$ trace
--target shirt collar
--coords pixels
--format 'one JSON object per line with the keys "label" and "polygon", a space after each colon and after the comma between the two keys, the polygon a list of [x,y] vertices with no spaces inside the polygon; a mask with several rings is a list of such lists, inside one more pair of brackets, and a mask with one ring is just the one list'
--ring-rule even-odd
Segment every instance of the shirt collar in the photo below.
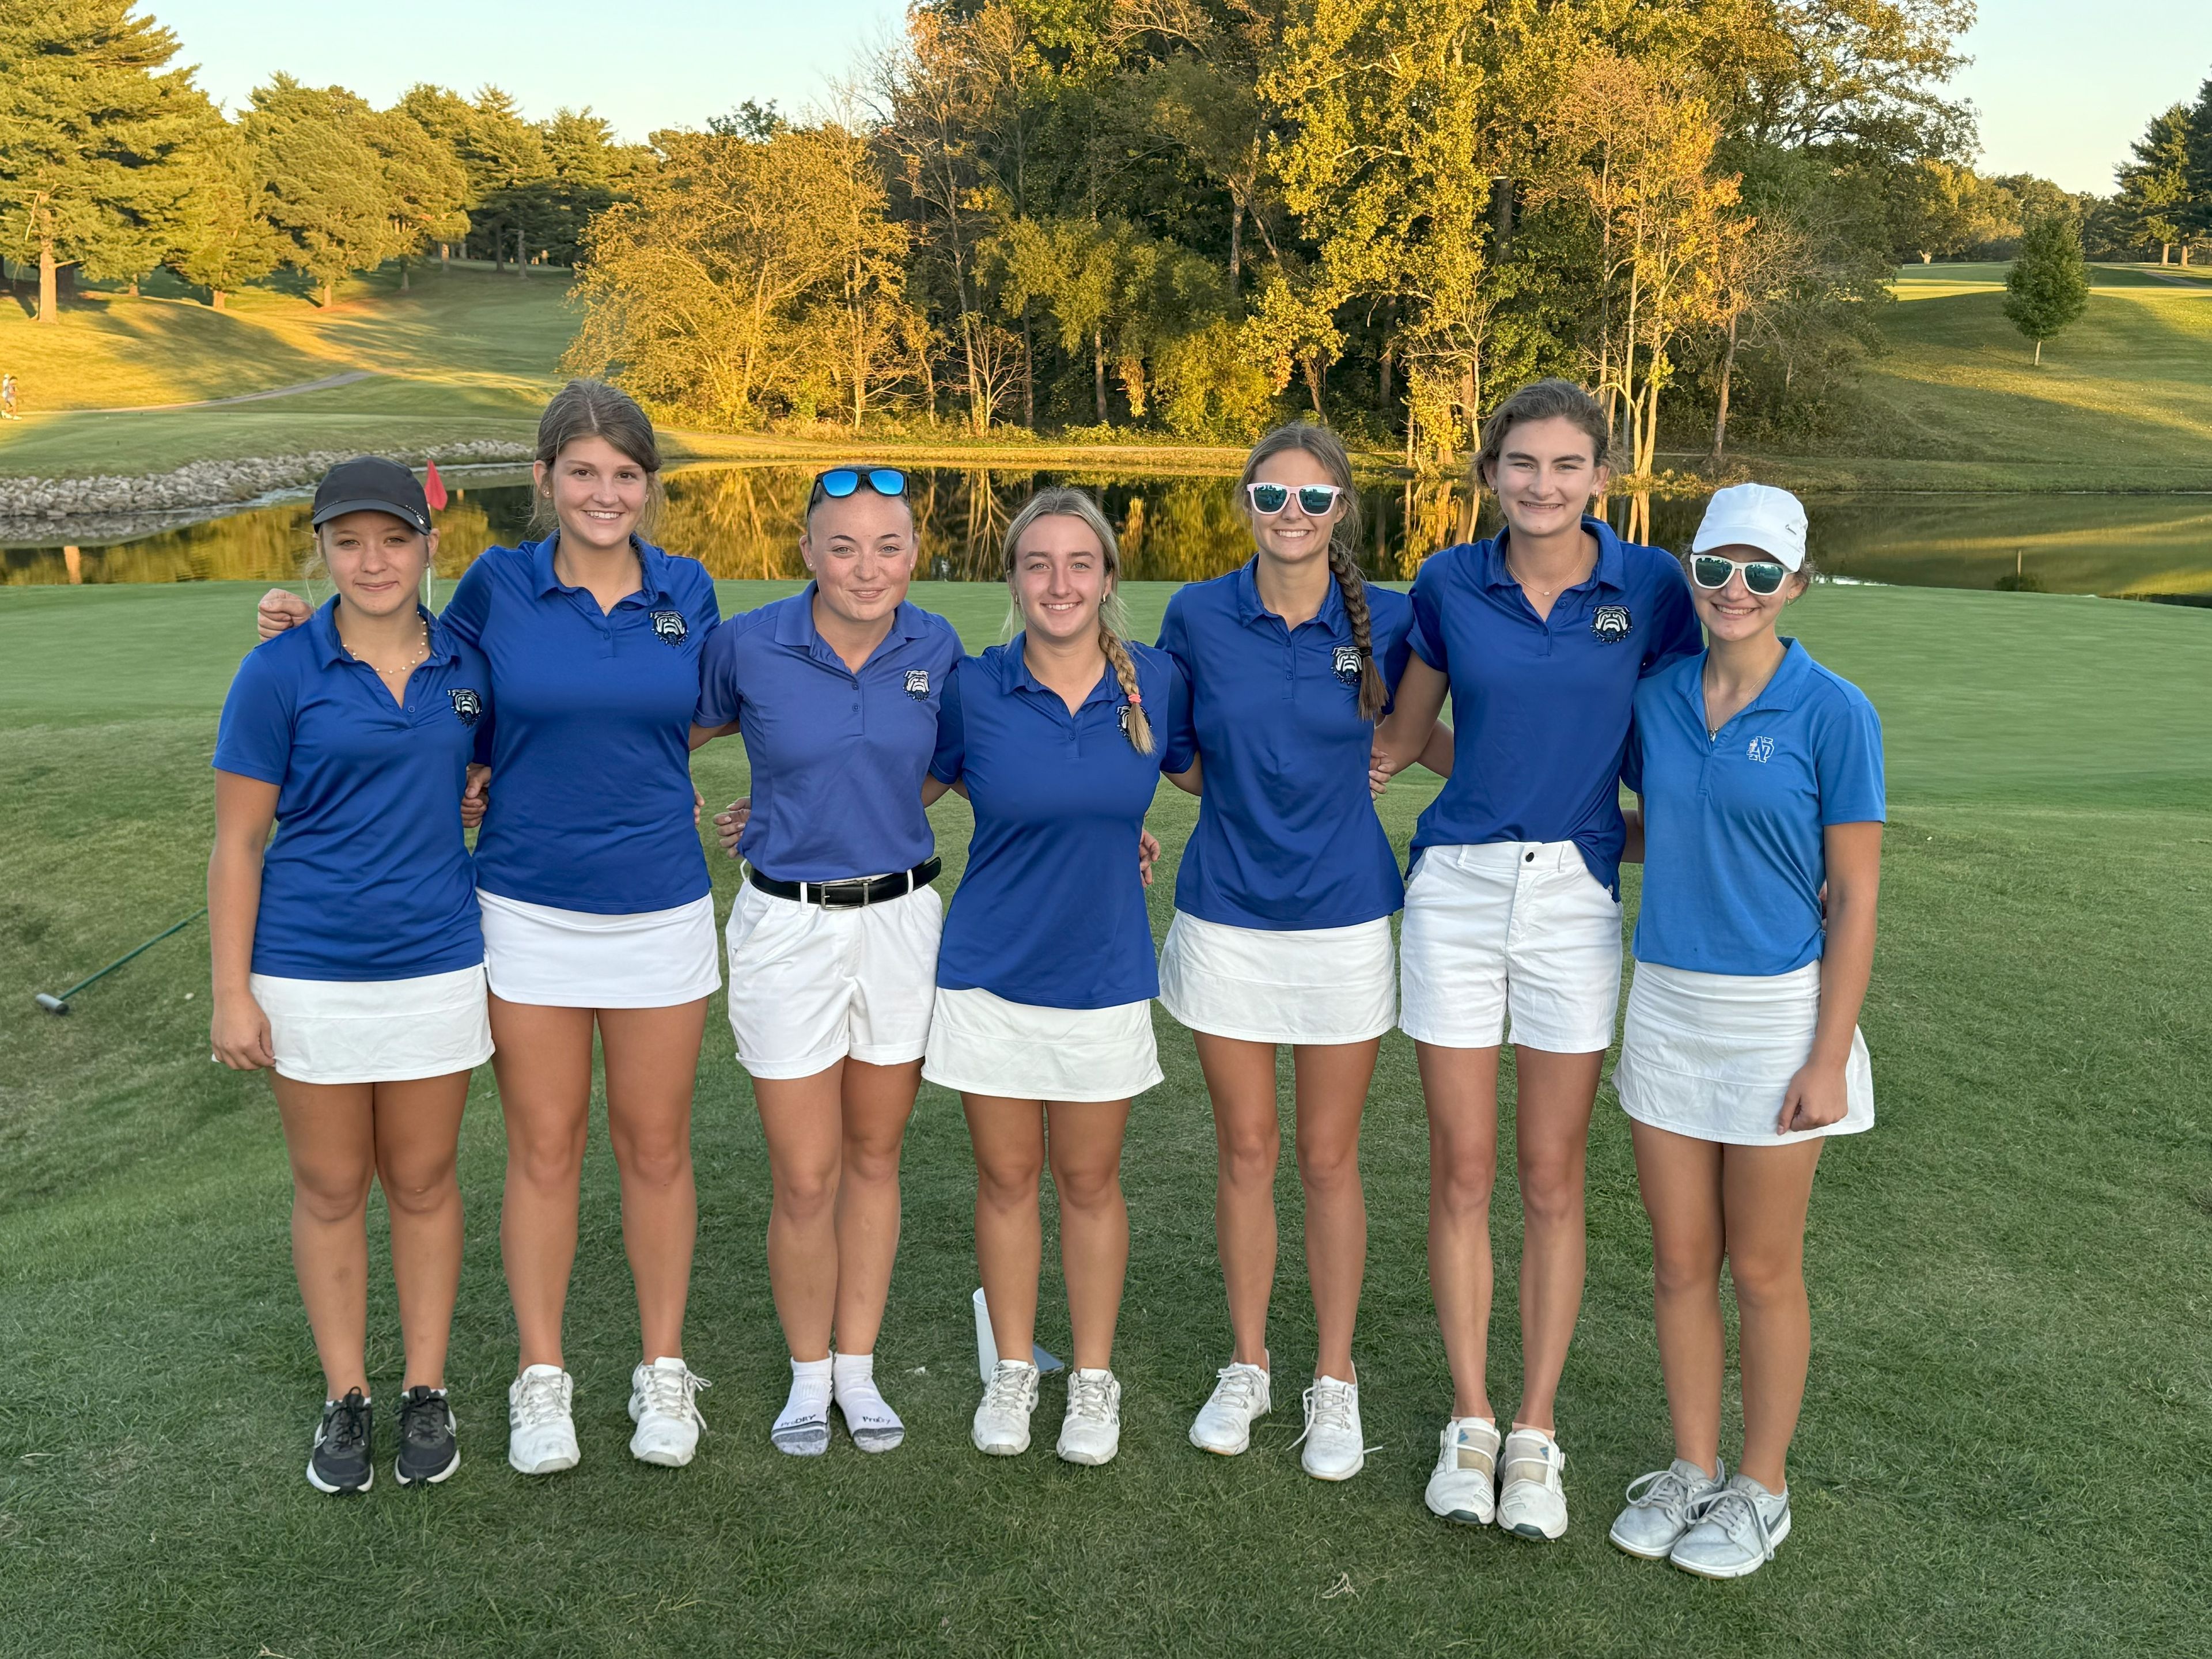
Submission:
{"label": "shirt collar", "polygon": [[[1060,695],[1039,681],[1028,668],[1025,659],[1025,633],[1018,633],[1000,649],[999,675],[1002,691],[1009,695],[1026,690],[1048,697],[1064,708]],[[1097,702],[1115,700],[1121,696],[1119,684],[1109,663],[1099,681],[1084,700],[1083,708]]]}
{"label": "shirt collar", "polygon": [[[1755,713],[1781,713],[1794,708],[1802,695],[1812,659],[1795,637],[1783,637],[1786,653],[1765,687],[1732,720]],[[1710,655],[1710,647],[1688,659],[1680,688],[1681,696],[1699,720],[1706,717],[1703,684],[1703,668]]]}
{"label": "shirt collar", "polygon": [[[820,637],[813,619],[812,606],[819,585],[811,580],[801,592],[782,603],[772,635],[777,643],[811,653]],[[928,631],[927,614],[910,601],[902,600],[895,610],[889,636],[906,641],[922,636]]]}
{"label": "shirt collar", "polygon": [[[343,665],[354,659],[343,643],[336,624],[336,612],[339,601],[336,594],[313,615],[309,623],[320,659],[325,667]],[[427,663],[450,664],[459,660],[454,638],[444,623],[418,603],[416,611],[426,624]]]}
{"label": "shirt collar", "polygon": [[[671,594],[668,580],[669,559],[664,551],[633,535],[629,544],[638,557],[641,569],[640,591],[650,600],[666,599]],[[524,550],[531,554],[536,592],[541,597],[562,591],[573,591],[560,580],[554,568],[554,557],[558,538],[558,530],[538,542],[524,544]]]}
{"label": "shirt collar", "polygon": [[[1232,589],[1238,620],[1246,625],[1268,617],[1281,620],[1266,606],[1256,588],[1257,555],[1232,574]],[[1332,633],[1340,633],[1347,624],[1340,587],[1332,575],[1316,619]]]}
{"label": "shirt collar", "polygon": [[[1599,551],[1591,580],[1616,592],[1625,591],[1626,584],[1626,556],[1620,538],[1603,520],[1585,514],[1581,520],[1582,527],[1597,540]],[[1494,538],[1477,544],[1481,562],[1480,580],[1492,588],[1510,588],[1519,586],[1507,568],[1506,552],[1510,529],[1503,527]]]}

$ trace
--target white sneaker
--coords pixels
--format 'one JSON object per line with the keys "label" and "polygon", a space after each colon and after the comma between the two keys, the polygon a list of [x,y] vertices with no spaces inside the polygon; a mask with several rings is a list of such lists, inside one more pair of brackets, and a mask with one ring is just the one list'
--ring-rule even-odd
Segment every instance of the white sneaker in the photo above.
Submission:
{"label": "white sneaker", "polygon": [[510,1426],[508,1463],[519,1473],[532,1476],[574,1468],[580,1458],[571,1410],[574,1380],[562,1367],[546,1364],[529,1365],[509,1386]]}
{"label": "white sneaker", "polygon": [[1426,1508],[1439,1517],[1470,1525],[1488,1526],[1494,1518],[1496,1507],[1496,1462],[1501,1441],[1493,1421],[1488,1418],[1470,1417],[1449,1419],[1442,1432],[1439,1458],[1424,1493]]}
{"label": "white sneaker", "polygon": [[1506,1435],[1501,1462],[1497,1522],[1500,1528],[1522,1538],[1549,1541],[1563,1536],[1568,1520],[1562,1481],[1565,1455],[1553,1435],[1539,1429],[1516,1427]]}
{"label": "white sneaker", "polygon": [[1301,1467],[1312,1478],[1332,1481],[1348,1480],[1364,1466],[1357,1382],[1318,1376],[1304,1394],[1305,1424]]}
{"label": "white sneaker", "polygon": [[690,1372],[682,1358],[664,1356],[634,1369],[629,1413],[636,1427],[629,1448],[634,1457],[643,1462],[670,1468],[685,1467],[692,1459],[705,1425],[696,1401],[699,1391],[710,1386],[707,1380]]}
{"label": "white sneaker", "polygon": [[1771,1559],[1792,1528],[1787,1491],[1776,1494],[1741,1472],[1721,1488],[1705,1498],[1694,1512],[1694,1523],[1672,1548],[1668,1559],[1684,1571],[1711,1578],[1727,1579],[1749,1576]]}
{"label": "white sneaker", "polygon": [[1676,1457],[1667,1469],[1642,1474],[1626,1488],[1627,1504],[1608,1530],[1608,1540],[1627,1553],[1649,1560],[1665,1559],[1689,1528],[1703,1502],[1720,1491],[1726,1476],[1724,1465],[1712,1475],[1691,1461]]}
{"label": "white sneaker", "polygon": [[1056,1451],[1062,1461],[1096,1467],[1111,1462],[1118,1452],[1120,1384],[1109,1369],[1078,1370],[1069,1371],[1067,1401]]}
{"label": "white sneaker", "polygon": [[1224,1455],[1242,1455],[1249,1447],[1251,1422],[1271,1409],[1268,1371],[1262,1367],[1234,1361],[1217,1372],[1217,1386],[1195,1419],[1189,1433],[1190,1442],[1200,1449]]}
{"label": "white sneaker", "polygon": [[1039,1373],[1034,1363],[1000,1358],[974,1417],[971,1437],[977,1450],[993,1455],[1013,1455],[1026,1451],[1030,1443],[1030,1421],[1037,1400]]}

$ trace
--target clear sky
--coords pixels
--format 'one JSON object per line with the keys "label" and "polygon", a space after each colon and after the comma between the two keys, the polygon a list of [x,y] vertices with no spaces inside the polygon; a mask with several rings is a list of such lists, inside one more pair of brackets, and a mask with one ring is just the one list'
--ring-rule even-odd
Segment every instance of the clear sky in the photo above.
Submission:
{"label": "clear sky", "polygon": [[[750,98],[797,109],[823,100],[830,78],[848,72],[862,54],[896,38],[905,0],[377,0],[358,6],[301,4],[297,0],[139,0],[182,39],[185,60],[201,65],[201,84],[234,108],[253,86],[281,69],[313,83],[344,83],[380,105],[419,79],[469,90],[494,81],[516,95],[532,116],[564,105],[590,105],[629,138],[664,125],[696,125]],[[2039,173],[2071,189],[2109,191],[2114,165],[2151,115],[2193,94],[2212,71],[2212,4],[2206,0],[1981,0],[1981,20],[1966,41],[1976,60],[1955,88],[1980,108],[1985,170]]]}

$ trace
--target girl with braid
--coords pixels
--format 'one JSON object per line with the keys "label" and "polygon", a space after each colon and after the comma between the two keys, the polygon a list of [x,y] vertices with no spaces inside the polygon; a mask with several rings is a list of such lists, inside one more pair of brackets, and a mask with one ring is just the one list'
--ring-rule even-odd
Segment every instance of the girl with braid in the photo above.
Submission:
{"label": "girl with braid", "polygon": [[1391,917],[1403,902],[1398,866],[1367,789],[1371,738],[1407,658],[1412,609],[1403,593],[1367,585],[1353,562],[1358,507],[1345,448],[1326,428],[1298,423],[1267,433],[1247,458],[1238,495],[1255,541],[1255,556],[1231,574],[1182,587],[1170,601],[1158,644],[1189,677],[1196,759],[1171,779],[1202,802],[1176,883],[1176,913],[1160,958],[1161,1003],[1193,1033],[1213,1105],[1218,1150],[1217,1230],[1235,1346],[1189,1435],[1194,1445],[1224,1455],[1247,1449],[1251,1422],[1272,1405],[1267,1322],[1278,1246],[1273,1188],[1279,1152],[1276,1052],[1285,1043],[1293,1050],[1297,1162],[1305,1199],[1305,1249],[1319,1339],[1311,1385],[1304,1391],[1304,1468],[1317,1480],[1348,1480],[1364,1462],[1352,1341],[1364,1270],[1367,1224],[1357,1154],[1361,1115],[1382,1037],[1397,1018]]}
{"label": "girl with braid", "polygon": [[1058,1455],[1072,1463],[1105,1464],[1118,1451],[1120,1389],[1110,1364],[1130,1238],[1118,1167],[1132,1097],[1161,1081],[1149,1010],[1158,981],[1140,874],[1127,858],[1164,773],[1189,769],[1188,692],[1182,672],[1165,653],[1127,642],[1115,592],[1119,554],[1113,531],[1090,496],[1054,489],[1036,495],[1014,516],[1005,538],[1005,570],[1022,629],[1010,642],[957,663],[945,687],[925,803],[955,787],[969,799],[975,817],[967,865],[944,924],[923,1077],[961,1093],[978,1169],[975,1227],[979,1266],[999,1362],[973,1422],[977,1449],[1008,1456],[1027,1449],[1039,1374],[1030,1360],[1041,1261],[1040,1176],[1048,1162],[1056,1190],[1074,1351]]}

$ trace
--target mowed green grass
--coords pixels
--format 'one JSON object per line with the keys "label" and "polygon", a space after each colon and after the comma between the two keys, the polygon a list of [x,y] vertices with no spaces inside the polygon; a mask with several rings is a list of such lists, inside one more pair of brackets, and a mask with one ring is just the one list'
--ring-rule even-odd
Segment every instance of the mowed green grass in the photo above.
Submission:
{"label": "mowed green grass", "polygon": [[[497,1260],[500,1120],[487,1071],[464,1130],[469,1247],[451,1374],[468,1461],[447,1486],[333,1503],[300,1478],[319,1381],[286,1251],[289,1180],[265,1084],[207,1064],[204,930],[171,939],[50,1020],[29,1003],[197,907],[210,817],[206,765],[217,702],[252,630],[249,586],[0,592],[0,1653],[234,1655],[836,1653],[2179,1654],[2202,1651],[2212,1444],[2212,1158],[2203,945],[2212,920],[2211,632],[2198,612],[2088,599],[1852,588],[1816,592],[1792,623],[1820,656],[1866,686],[1886,718],[1893,796],[1881,955],[1867,1012],[1881,1122],[1826,1155],[1810,1224],[1814,1367],[1793,1468],[1796,1532],[1771,1569],[1722,1586],[1619,1556],[1602,1540],[1623,1484],[1667,1456],[1666,1419],[1650,1325],[1649,1250],[1622,1122],[1608,1091],[1591,1138],[1589,1293],[1560,1407],[1575,1527],[1550,1549],[1433,1522],[1419,1501],[1449,1389],[1424,1275],[1425,1139],[1410,1046],[1387,1040],[1363,1142],[1373,1240],[1358,1343],[1370,1462],[1355,1481],[1324,1487],[1298,1472],[1297,1389],[1314,1352],[1287,1158],[1275,1328],[1279,1405],[1243,1459],[1204,1457],[1183,1437],[1229,1346],[1212,1237],[1210,1119],[1187,1034],[1161,1022],[1165,1084],[1139,1103],[1125,1163],[1135,1243],[1116,1363],[1127,1387],[1120,1462],[1080,1471],[1050,1457],[1061,1390],[1048,1385],[1029,1457],[986,1461],[966,1443],[973,1402],[971,1167],[956,1100],[926,1088],[908,1143],[905,1235],[878,1370],[912,1431],[896,1455],[786,1460],[765,1439],[787,1379],[762,1261],[768,1190],[761,1138],[716,1001],[694,1127],[703,1213],[687,1352],[714,1384],[700,1461],[680,1474],[635,1466],[623,1450],[635,1326],[610,1159],[596,1125],[568,1334],[586,1462],[573,1475],[526,1483],[501,1461],[514,1338]],[[993,588],[921,591],[982,644],[1004,611]],[[1191,805],[1164,789],[1153,820],[1169,850],[1152,905],[1163,927]],[[1509,1163],[1498,1200],[1501,1310],[1516,1297],[1518,1211]],[[372,1299],[372,1371],[388,1393],[400,1363],[388,1286]],[[695,763],[710,801],[744,787],[742,750],[720,743]],[[1509,1310],[1497,1322],[1492,1386],[1512,1399],[1519,1347]],[[1401,844],[1428,788],[1405,779],[1383,809]],[[957,872],[967,821],[957,798],[939,808],[940,843]],[[1065,1352],[1065,1313],[1049,1267],[1040,1338]],[[1141,627],[1156,622],[1166,588],[1133,593]],[[728,608],[788,588],[727,583]],[[734,866],[714,860],[725,908]]]}
{"label": "mowed green grass", "polygon": [[1899,301],[1879,318],[1885,348],[1861,368],[1861,408],[1855,429],[1821,442],[1814,453],[1773,457],[1776,480],[1803,488],[1880,488],[1908,489],[2166,490],[2212,489],[2212,285],[2179,271],[2138,266],[2094,266],[2089,306],[2082,319],[2045,344],[2039,368],[2027,343],[2002,313],[2006,267],[2001,264],[1905,266],[1893,289]]}
{"label": "mowed green grass", "polygon": [[[546,398],[559,382],[558,362],[576,327],[564,272],[529,277],[435,265],[415,271],[410,289],[400,292],[396,266],[342,284],[333,309],[321,312],[304,296],[267,287],[239,291],[227,313],[151,288],[143,298],[88,293],[52,328],[39,327],[18,305],[0,305],[0,365],[17,374],[26,418],[0,428],[0,473],[49,477],[165,471],[196,459],[281,455],[324,448],[371,450],[489,438],[529,440]],[[217,398],[307,383],[356,369],[372,377],[347,386],[227,407],[170,410],[146,406]]]}

